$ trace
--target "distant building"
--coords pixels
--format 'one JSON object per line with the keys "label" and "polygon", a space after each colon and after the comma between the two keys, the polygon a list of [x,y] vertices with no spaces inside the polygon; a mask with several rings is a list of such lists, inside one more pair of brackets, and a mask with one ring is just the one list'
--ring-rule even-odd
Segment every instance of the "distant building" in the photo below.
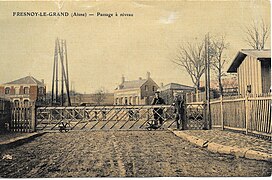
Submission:
{"label": "distant building", "polygon": [[248,93],[257,94],[267,93],[271,92],[271,50],[242,50],[237,53],[237,54],[229,68],[227,72],[232,73],[237,73],[238,77],[238,84],[239,84],[238,88],[239,94],[244,95]]}
{"label": "distant building", "polygon": [[[222,77],[221,81],[223,88],[223,95],[226,96],[233,96],[238,95],[238,83],[237,76],[232,76],[234,77]],[[213,93],[215,98],[217,98],[217,95],[214,95],[216,94],[220,95],[219,92],[219,84],[218,80],[211,80],[210,83],[210,90],[215,92]],[[205,82],[203,81],[201,81],[200,84],[201,87],[203,87],[205,86]],[[205,87],[203,90],[205,91]]]}
{"label": "distant building", "polygon": [[80,106],[97,105],[113,105],[114,103],[114,94],[112,93],[105,93],[103,94],[77,94],[75,95],[71,94],[70,96],[71,104],[74,106]]}
{"label": "distant building", "polygon": [[238,81],[237,76],[233,76],[235,77],[222,78],[223,91],[223,95],[226,96],[234,96],[238,95]]}
{"label": "distant building", "polygon": [[31,76],[27,76],[23,78],[22,78],[0,85],[0,95],[5,98],[8,98],[10,101],[18,103],[34,102],[38,102],[45,101],[46,91],[46,87],[43,80],[42,81],[38,81],[38,80]]}
{"label": "distant building", "polygon": [[114,94],[114,101],[116,105],[123,105],[125,104],[130,105],[128,104],[137,105],[147,105],[151,104],[153,98],[155,93],[159,87],[158,86],[150,76],[150,72],[147,72],[146,79],[142,79],[141,77],[137,80],[129,81],[125,81],[125,77],[122,77],[122,81],[120,85],[115,89]]}
{"label": "distant building", "polygon": [[195,91],[195,88],[190,86],[183,85],[176,83],[170,83],[164,86],[163,85],[158,89],[161,93],[161,97],[164,99],[166,104],[172,104],[173,102],[174,97],[174,93],[177,93],[182,96],[183,96],[184,98],[186,93],[190,93]]}

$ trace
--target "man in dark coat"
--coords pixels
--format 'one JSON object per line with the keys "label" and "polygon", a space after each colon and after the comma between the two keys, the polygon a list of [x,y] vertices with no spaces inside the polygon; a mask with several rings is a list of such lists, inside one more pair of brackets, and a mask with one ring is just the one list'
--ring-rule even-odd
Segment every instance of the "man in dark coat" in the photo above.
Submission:
{"label": "man in dark coat", "polygon": [[[158,126],[158,122],[159,120],[159,124],[162,125],[163,123],[163,117],[162,119],[163,113],[163,109],[161,108],[154,108],[153,111],[155,121],[154,121],[156,126],[157,124]],[[161,92],[157,91],[155,92],[155,96],[151,104],[154,105],[160,105],[165,104],[165,102],[159,95],[159,93]]]}
{"label": "man in dark coat", "polygon": [[181,96],[176,93],[174,95],[174,102],[173,104],[175,108],[174,112],[176,113],[176,117],[175,117],[176,119],[177,129],[180,129],[180,125],[182,125],[181,129],[183,129],[184,131],[185,127],[184,114],[184,101],[182,97],[181,99]]}

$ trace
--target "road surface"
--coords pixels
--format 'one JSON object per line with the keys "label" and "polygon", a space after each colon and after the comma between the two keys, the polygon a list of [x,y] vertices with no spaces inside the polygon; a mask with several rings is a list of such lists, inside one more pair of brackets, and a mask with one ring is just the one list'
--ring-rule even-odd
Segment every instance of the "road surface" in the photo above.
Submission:
{"label": "road surface", "polygon": [[[20,146],[1,152],[0,169],[0,177],[22,178],[33,177],[43,177],[125,177],[176,176],[269,176],[271,173],[271,163],[240,158],[228,155],[221,155],[213,153],[195,146],[177,137],[168,131],[92,131],[82,132],[55,133],[48,133]],[[10,155],[13,159],[2,159],[6,155]]]}

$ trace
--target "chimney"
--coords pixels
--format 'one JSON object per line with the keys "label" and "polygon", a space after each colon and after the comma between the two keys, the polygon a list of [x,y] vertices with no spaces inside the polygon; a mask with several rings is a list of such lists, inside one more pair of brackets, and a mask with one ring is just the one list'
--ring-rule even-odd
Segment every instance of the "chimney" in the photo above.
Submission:
{"label": "chimney", "polygon": [[139,77],[139,80],[142,80],[142,77]]}
{"label": "chimney", "polygon": [[123,74],[122,76],[122,83],[126,82],[125,81],[125,78]]}
{"label": "chimney", "polygon": [[163,87],[163,85],[165,84],[161,83],[161,87]]}
{"label": "chimney", "polygon": [[149,79],[150,77],[150,72],[147,72],[146,76],[148,76],[145,78]]}
{"label": "chimney", "polygon": [[44,79],[41,79],[42,84],[44,85]]}

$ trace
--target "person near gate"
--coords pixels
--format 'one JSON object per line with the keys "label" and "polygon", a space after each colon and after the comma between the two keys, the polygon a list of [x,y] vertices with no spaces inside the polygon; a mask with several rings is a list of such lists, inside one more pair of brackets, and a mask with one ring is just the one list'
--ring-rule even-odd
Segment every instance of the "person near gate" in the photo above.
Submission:
{"label": "person near gate", "polygon": [[[157,127],[158,123],[159,122],[160,127],[163,123],[163,109],[161,108],[154,108],[153,111],[154,119],[154,123]],[[151,104],[154,105],[161,105],[165,104],[165,103],[164,99],[160,97],[160,93],[161,92],[157,91],[156,90],[155,95],[154,99],[153,99]]]}
{"label": "person near gate", "polygon": [[[177,129],[181,129],[184,130],[185,128],[184,111],[184,101],[182,97],[176,93],[174,93],[174,104],[173,102],[175,116],[177,127]],[[181,128],[180,126],[181,124]]]}

